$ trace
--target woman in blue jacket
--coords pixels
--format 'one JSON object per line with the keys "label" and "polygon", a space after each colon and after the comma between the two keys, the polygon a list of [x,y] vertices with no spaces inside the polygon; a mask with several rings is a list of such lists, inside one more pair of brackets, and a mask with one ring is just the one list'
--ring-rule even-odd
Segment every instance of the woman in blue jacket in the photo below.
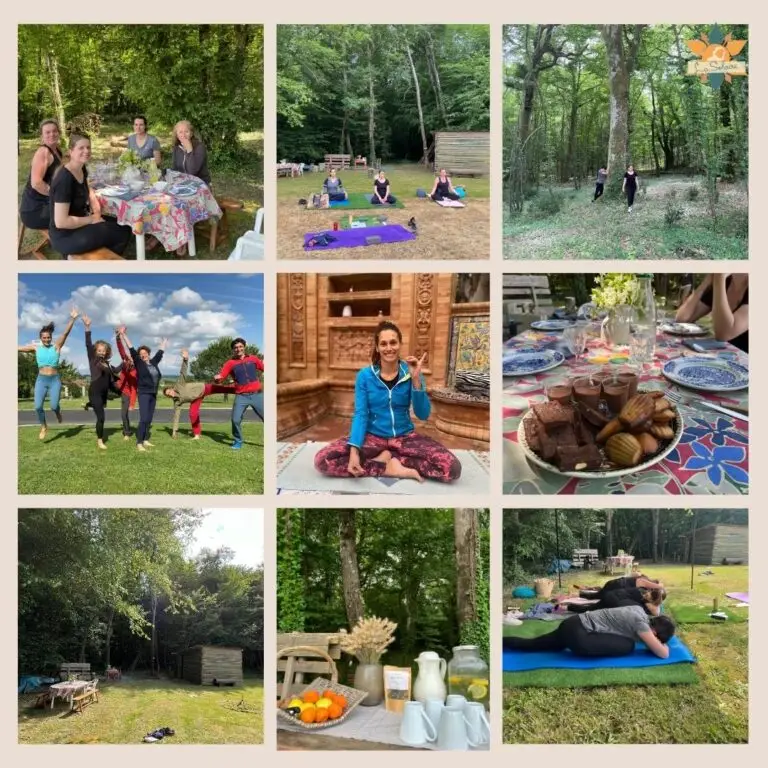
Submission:
{"label": "woman in blue jacket", "polygon": [[426,420],[430,413],[430,405],[421,368],[424,358],[409,357],[400,359],[401,332],[393,322],[385,321],[379,324],[375,332],[371,365],[359,370],[355,385],[355,409],[350,436],[333,442],[318,452],[315,458],[315,467],[321,474],[337,477],[381,477],[411,478],[423,482],[424,478],[448,483],[461,475],[461,465],[457,457],[433,439],[416,433],[410,414],[411,408],[418,419]]}

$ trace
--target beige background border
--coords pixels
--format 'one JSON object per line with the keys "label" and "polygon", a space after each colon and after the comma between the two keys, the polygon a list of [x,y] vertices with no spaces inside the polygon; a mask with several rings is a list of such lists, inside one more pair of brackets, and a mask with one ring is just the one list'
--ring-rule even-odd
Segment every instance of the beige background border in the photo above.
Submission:
{"label": "beige background border", "polygon": [[[714,0],[675,3],[647,0],[634,5],[600,0],[587,3],[559,0],[524,6],[487,1],[445,0],[439,4],[397,0],[346,7],[299,0],[279,5],[233,0],[223,8],[202,0],[189,0],[181,5],[151,5],[153,23],[263,23],[265,27],[265,158],[275,158],[275,23],[286,23],[476,23],[491,24],[492,164],[492,244],[490,261],[478,262],[477,271],[490,270],[496,278],[505,271],[593,272],[615,270],[695,272],[745,270],[725,263],[528,262],[520,265],[502,260],[500,174],[501,148],[501,25],[507,23],[578,23],[623,22],[715,23],[732,8]],[[274,510],[278,506],[293,506],[290,496],[275,496],[274,470],[275,400],[275,324],[266,322],[264,351],[266,360],[265,489],[264,497],[215,497],[153,496],[99,497],[17,497],[16,492],[16,434],[14,413],[7,414],[7,427],[0,439],[0,480],[9,500],[0,523],[2,602],[6,631],[0,638],[0,650],[15,673],[16,645],[16,508],[39,506],[197,506],[257,507],[265,509],[265,626],[274,627]],[[593,766],[596,760],[643,762],[650,760],[697,761],[698,766],[721,766],[723,761],[736,759],[746,765],[764,764],[768,731],[767,661],[753,641],[750,666],[751,744],[735,746],[582,746],[501,746],[501,664],[492,665],[494,746],[490,753],[366,753],[364,761],[373,768],[428,763],[450,768],[474,764],[505,766],[530,759],[542,764],[568,763],[569,767]],[[482,497],[445,496],[444,504],[492,508],[492,618],[497,621],[501,595],[501,511],[504,507],[587,506],[751,507],[752,582],[759,585],[752,599],[751,639],[768,632],[764,593],[768,567],[758,556],[761,542],[768,542],[768,520],[760,502],[768,502],[768,489],[757,468],[765,465],[765,444],[754,438],[751,448],[752,482],[750,498],[568,497],[501,496],[501,419],[492,417],[492,454],[491,493]],[[212,761],[259,762],[305,768],[312,755],[274,752],[274,633],[266,630],[265,721],[264,746],[115,746],[17,746],[16,701],[9,674],[0,698],[3,753],[28,766],[79,766],[83,760],[108,760],[117,768],[134,768],[138,758],[148,767],[182,760],[188,768],[210,768]],[[26,272],[135,272],[136,264],[108,264],[99,270],[86,263],[16,262],[16,175],[8,172],[0,193],[6,251],[0,267],[0,303],[3,357],[11,368],[0,380],[1,401],[12,404],[15,397],[16,275]],[[142,4],[116,6],[40,4],[6,9],[0,35],[2,105],[16,116],[16,23],[129,23],[145,15]],[[750,24],[751,168],[753,179],[766,179],[765,125],[768,114],[765,65],[768,49],[764,9],[742,3],[734,21]],[[147,263],[141,268],[148,272],[224,272],[265,271],[265,318],[275,317],[275,272],[382,271],[386,264],[369,261],[279,263],[270,255],[262,264],[235,265],[209,262]],[[753,184],[752,244],[765,242],[768,189]],[[398,271],[470,271],[468,262],[397,262]],[[274,255],[274,177],[267,172],[265,182],[267,252]],[[760,248],[749,265],[755,293],[768,283],[768,265]],[[355,507],[360,502],[349,498],[294,497],[304,506]],[[9,119],[0,124],[0,143],[10,161],[18,123]],[[760,436],[765,427],[768,403],[752,399],[752,434]],[[760,392],[767,366],[756,344],[752,362],[753,392]],[[501,396],[500,363],[492,361],[492,413],[498,414]],[[413,499],[365,498],[365,506],[409,507],[419,504]],[[501,322],[494,311],[491,331],[497,347],[501,344]],[[500,307],[501,279],[492,280],[492,307]],[[360,754],[316,756],[317,760],[362,760]],[[768,330],[766,319],[753,316],[754,332]],[[493,632],[492,655],[499,658],[499,632]]]}

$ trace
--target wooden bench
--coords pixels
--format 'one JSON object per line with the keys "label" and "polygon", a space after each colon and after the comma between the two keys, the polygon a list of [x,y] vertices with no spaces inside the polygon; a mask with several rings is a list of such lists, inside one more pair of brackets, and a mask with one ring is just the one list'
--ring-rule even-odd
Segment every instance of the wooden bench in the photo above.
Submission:
{"label": "wooden bench", "polygon": [[196,225],[196,229],[203,237],[208,239],[209,247],[209,252],[212,254],[216,249],[220,245],[227,241],[229,236],[229,223],[227,212],[243,210],[244,206],[243,201],[227,197],[215,198],[223,214],[218,218],[214,217],[201,221]]}
{"label": "wooden bench", "polygon": [[328,172],[333,169],[337,170],[345,170],[350,169],[352,158],[350,154],[325,154],[325,170]]}
{"label": "wooden bench", "polygon": [[45,691],[38,694],[34,704],[34,708],[46,708],[51,702],[51,695],[50,691]]}
{"label": "wooden bench", "polygon": [[508,328],[511,336],[517,335],[523,329],[518,329],[521,319],[529,325],[531,321],[538,320],[541,310],[550,312],[554,309],[549,284],[549,278],[545,275],[534,275],[504,274],[503,279],[503,315],[504,327]]}
{"label": "wooden bench", "polygon": [[[291,655],[286,658],[278,658],[277,665],[277,673],[283,673],[281,700],[285,700],[291,695],[300,691],[318,675],[331,675],[332,671],[330,663],[324,658],[308,650],[300,655]],[[310,648],[317,648],[327,653],[333,661],[341,659],[340,633],[287,633],[277,635],[277,650],[299,647]],[[313,679],[307,680],[303,679],[305,674],[311,674]]]}
{"label": "wooden bench", "polygon": [[67,256],[67,260],[124,260],[123,257],[104,247],[98,249],[80,254],[72,254]]}
{"label": "wooden bench", "polygon": [[597,563],[599,559],[598,549],[574,549],[572,553],[571,562],[572,567],[577,568],[591,567]]}
{"label": "wooden bench", "polygon": [[22,253],[23,242],[26,231],[26,226],[21,222],[18,235],[17,254],[20,257],[24,255],[31,254],[36,260],[46,260],[46,256],[42,252],[42,248],[50,244],[50,238],[48,230],[39,230],[41,237],[41,241],[32,248],[32,250]]}
{"label": "wooden bench", "polygon": [[92,675],[90,663],[62,663],[59,668],[59,676],[64,680],[68,680],[72,675],[76,679],[92,679],[93,675]]}
{"label": "wooden bench", "polygon": [[72,698],[72,711],[81,715],[83,710],[88,704],[95,702],[98,703],[98,689],[94,686],[86,689],[80,694]]}

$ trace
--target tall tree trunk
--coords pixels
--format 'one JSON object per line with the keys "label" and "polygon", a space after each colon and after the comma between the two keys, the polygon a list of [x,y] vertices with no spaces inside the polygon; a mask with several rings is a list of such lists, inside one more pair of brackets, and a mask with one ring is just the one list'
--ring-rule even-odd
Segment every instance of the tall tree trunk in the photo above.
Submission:
{"label": "tall tree trunk", "polygon": [[114,609],[110,609],[107,621],[105,635],[105,664],[108,669],[111,665],[111,641],[113,633],[114,623]]}
{"label": "tall tree trunk", "polygon": [[731,93],[732,87],[730,83],[722,82],[719,92],[721,124],[724,130],[724,140],[727,145],[727,149],[725,153],[725,161],[722,174],[730,180],[734,180],[736,168],[736,160],[734,155],[732,130],[731,111]]}
{"label": "tall tree trunk", "polygon": [[652,554],[652,559],[654,563],[659,562],[659,551],[658,547],[659,541],[659,525],[660,509],[652,509],[652,527],[653,531]]}
{"label": "tall tree trunk", "polygon": [[445,108],[439,72],[436,59],[434,47],[434,40],[427,31],[427,43],[426,50],[429,74],[435,95],[436,103],[441,122],[441,127],[446,128],[448,124],[448,120]]}
{"label": "tall tree trunk", "polygon": [[614,510],[605,510],[605,530],[606,552],[606,556],[610,556],[614,555],[613,522]]}
{"label": "tall tree trunk", "polygon": [[351,628],[364,616],[364,607],[360,585],[359,568],[356,545],[355,510],[339,510],[339,542],[344,598],[348,622]]}
{"label": "tall tree trunk", "polygon": [[368,124],[369,152],[370,164],[374,165],[376,161],[375,136],[375,114],[376,106],[374,86],[373,49],[372,43],[369,47],[369,66],[368,70],[369,90],[369,117]]}
{"label": "tall tree trunk", "polygon": [[66,121],[63,103],[61,95],[58,62],[55,53],[49,50],[46,54],[46,64],[50,77],[51,93],[55,112],[61,130],[65,132]]}
{"label": "tall tree trunk", "polygon": [[625,25],[604,25],[601,30],[606,49],[609,77],[610,128],[607,164],[609,175],[606,187],[606,192],[616,197],[620,192],[622,179],[628,163],[629,115],[629,102],[630,76],[636,65],[642,33],[643,25],[634,25],[632,37],[627,39],[625,35]]}
{"label": "tall tree trunk", "polygon": [[426,166],[428,163],[428,148],[427,141],[419,82],[410,47],[407,37],[405,37],[405,48],[411,71],[414,84],[419,120],[419,125],[422,142],[424,163]]}
{"label": "tall tree trunk", "polygon": [[651,75],[649,81],[652,107],[650,119],[651,127],[651,144],[654,163],[654,171],[656,176],[660,176],[660,165],[658,156],[658,152],[656,144],[658,140],[656,125],[657,118],[656,115],[656,110],[655,91],[654,87],[653,76]]}
{"label": "tall tree trunk", "polygon": [[476,593],[478,563],[477,562],[478,541],[477,514],[474,509],[454,509],[454,526],[456,573],[457,615],[459,628],[476,620],[478,616]]}
{"label": "tall tree trunk", "polygon": [[342,64],[343,86],[342,94],[343,114],[343,120],[340,139],[340,148],[339,153],[344,155],[344,149],[346,132],[348,120],[347,94],[348,90],[348,79],[347,66],[346,47],[342,45],[342,50],[341,54],[343,60]]}
{"label": "tall tree trunk", "polygon": [[158,648],[156,623],[158,599],[153,590],[151,597],[151,611],[152,617],[151,621],[152,627],[151,634],[150,673],[152,677],[158,677],[157,660],[157,648]]}

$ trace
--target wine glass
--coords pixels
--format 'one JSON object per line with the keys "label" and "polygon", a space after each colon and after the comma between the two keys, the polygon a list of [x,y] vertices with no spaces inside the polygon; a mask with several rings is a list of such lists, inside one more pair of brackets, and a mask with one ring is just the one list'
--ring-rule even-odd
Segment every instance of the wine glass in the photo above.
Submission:
{"label": "wine glass", "polygon": [[563,336],[565,342],[569,350],[574,356],[577,363],[581,354],[583,354],[586,348],[587,336],[587,326],[581,323],[577,323],[564,329]]}
{"label": "wine glass", "polygon": [[667,296],[658,295],[655,298],[656,308],[657,322],[657,326],[666,322],[666,314]]}

